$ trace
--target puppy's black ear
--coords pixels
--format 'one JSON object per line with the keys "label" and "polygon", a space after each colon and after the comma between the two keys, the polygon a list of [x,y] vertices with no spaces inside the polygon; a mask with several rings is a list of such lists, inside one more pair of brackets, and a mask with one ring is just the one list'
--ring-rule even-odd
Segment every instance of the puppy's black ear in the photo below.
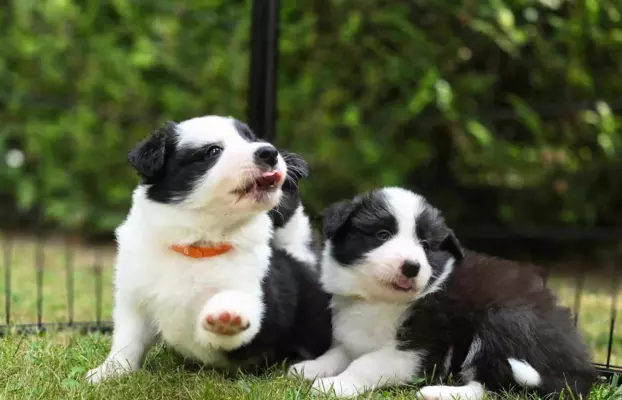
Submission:
{"label": "puppy's black ear", "polygon": [[280,150],[280,153],[285,161],[287,166],[288,172],[288,176],[295,180],[295,182],[299,182],[303,178],[309,177],[309,167],[307,163],[300,155],[283,150]]}
{"label": "puppy's black ear", "polygon": [[176,123],[168,121],[163,128],[157,130],[137,144],[134,148],[128,155],[128,160],[136,170],[141,177],[145,179],[151,179],[157,177],[162,171],[165,165],[166,155],[167,141],[174,135],[176,127]]}
{"label": "puppy's black ear", "polygon": [[440,245],[440,250],[446,251],[450,253],[457,261],[462,261],[465,257],[463,249],[460,243],[452,230],[449,231],[446,237],[445,237]]}
{"label": "puppy's black ear", "polygon": [[322,212],[323,220],[323,232],[326,239],[330,239],[334,238],[337,232],[345,223],[356,209],[359,203],[356,199],[348,199],[332,204]]}

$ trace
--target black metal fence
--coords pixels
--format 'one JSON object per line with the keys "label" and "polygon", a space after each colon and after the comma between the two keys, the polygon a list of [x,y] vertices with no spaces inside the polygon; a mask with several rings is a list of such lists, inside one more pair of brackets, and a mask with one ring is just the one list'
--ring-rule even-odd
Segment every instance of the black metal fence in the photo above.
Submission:
{"label": "black metal fence", "polygon": [[[42,236],[33,242],[6,233],[2,238],[3,301],[4,317],[0,327],[0,337],[8,332],[31,333],[69,329],[85,332],[109,332],[113,329],[110,317],[112,302],[111,281],[113,273],[114,251],[112,244],[98,248],[85,247],[75,244],[69,238],[63,241]],[[560,269],[554,263],[546,262],[543,273],[563,304],[573,309],[576,323],[594,352],[594,362],[604,374],[622,373],[622,324],[616,324],[622,283],[622,233],[618,230],[545,230],[516,232],[494,229],[465,229],[456,230],[467,247],[498,254],[504,252],[502,247],[528,242],[547,243],[547,246],[581,246],[588,247],[609,242],[615,250],[580,262],[569,270]]]}
{"label": "black metal fence", "polygon": [[[0,325],[0,336],[12,331],[30,333],[61,329],[75,329],[85,332],[110,332],[112,328],[110,317],[114,250],[110,245],[93,248],[81,246],[68,237],[62,240],[47,237],[42,233],[34,240],[23,240],[18,236],[7,234],[2,236],[0,266],[2,270],[4,319]],[[573,309],[576,323],[587,338],[594,353],[594,361],[604,374],[622,373],[622,324],[616,324],[620,289],[622,282],[622,229],[598,229],[564,230],[540,228],[529,231],[515,231],[481,228],[474,229],[464,228],[456,230],[467,246],[480,250],[504,254],[503,247],[535,242],[548,246],[572,247],[576,246],[593,247],[597,244],[611,250],[578,263],[570,270],[558,268],[547,261],[545,270],[551,286],[558,292],[562,302]],[[276,120],[276,77],[278,54],[278,0],[254,1],[253,13],[250,86],[248,117],[250,125],[263,137],[273,140]],[[496,113],[495,119],[513,118],[511,114]],[[554,108],[546,107],[540,111],[544,114],[556,112]]]}

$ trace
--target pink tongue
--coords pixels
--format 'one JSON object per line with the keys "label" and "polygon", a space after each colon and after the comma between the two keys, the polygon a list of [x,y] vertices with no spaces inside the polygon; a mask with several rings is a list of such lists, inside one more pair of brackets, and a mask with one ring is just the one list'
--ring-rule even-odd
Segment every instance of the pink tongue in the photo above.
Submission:
{"label": "pink tongue", "polygon": [[402,288],[400,289],[408,290],[412,289],[413,285],[412,279],[407,278],[403,276],[399,276],[394,283],[397,287]]}
{"label": "pink tongue", "polygon": [[262,186],[269,186],[274,184],[280,181],[281,177],[281,173],[277,171],[272,171],[274,172],[268,172],[263,174],[262,177],[257,180],[257,183]]}

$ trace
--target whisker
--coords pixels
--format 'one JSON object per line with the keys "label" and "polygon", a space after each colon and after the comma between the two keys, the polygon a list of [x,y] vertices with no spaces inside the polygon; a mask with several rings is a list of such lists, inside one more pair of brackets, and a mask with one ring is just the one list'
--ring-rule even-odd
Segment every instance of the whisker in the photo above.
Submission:
{"label": "whisker", "polygon": [[288,172],[291,171],[296,173],[300,175],[304,172],[303,168],[293,165],[288,165]]}
{"label": "whisker", "polygon": [[288,175],[286,179],[293,185],[297,192],[298,191],[300,190],[299,185],[296,179],[295,179]]}
{"label": "whisker", "polygon": [[275,213],[279,215],[280,218],[284,220],[284,215],[278,210],[279,209],[275,207],[274,209],[273,209]]}

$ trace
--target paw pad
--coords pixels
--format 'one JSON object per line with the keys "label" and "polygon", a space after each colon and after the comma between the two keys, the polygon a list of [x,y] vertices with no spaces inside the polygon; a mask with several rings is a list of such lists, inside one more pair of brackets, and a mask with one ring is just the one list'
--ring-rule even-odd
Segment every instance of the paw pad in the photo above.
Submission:
{"label": "paw pad", "polygon": [[217,313],[212,313],[205,316],[203,320],[203,328],[216,334],[230,336],[232,336],[244,331],[249,328],[250,324],[247,319],[237,313],[226,311],[222,311]]}

